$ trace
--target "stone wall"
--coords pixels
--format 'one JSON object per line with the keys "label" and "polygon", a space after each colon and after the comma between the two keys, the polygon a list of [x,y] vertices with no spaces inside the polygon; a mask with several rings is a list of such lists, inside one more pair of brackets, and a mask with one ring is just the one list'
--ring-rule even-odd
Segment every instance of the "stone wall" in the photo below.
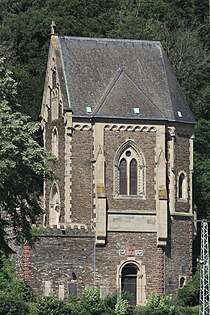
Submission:
{"label": "stone wall", "polygon": [[[60,197],[61,221],[64,221],[64,183],[65,163],[65,159],[64,161],[65,153],[65,136],[64,138],[65,131],[64,120],[62,116],[61,110],[62,110],[60,106],[59,109],[59,118],[52,121],[51,120],[51,111],[49,108],[49,116],[48,114],[49,119],[47,124],[46,125],[46,135],[45,137],[46,141],[45,145],[46,151],[51,152],[52,152],[52,132],[54,127],[56,127],[58,131],[58,160],[55,161],[53,167],[55,175],[56,180],[58,184],[60,193]],[[50,182],[46,182],[45,200],[46,210],[46,222],[49,222],[49,200],[52,183]]]}
{"label": "stone wall", "polygon": [[77,130],[73,132],[72,143],[72,206],[72,214],[71,219],[73,223],[81,223],[90,226],[91,222],[92,208],[91,210],[92,200],[92,184],[91,179],[92,165],[91,161],[92,153],[92,131],[81,130],[77,131]]}
{"label": "stone wall", "polygon": [[[156,132],[146,132],[118,131],[113,131],[105,130],[105,143],[104,148],[106,163],[106,184],[107,192],[108,210],[114,210],[121,211],[129,209],[141,210],[145,210],[155,212],[156,207],[155,200],[155,184],[154,179],[155,157],[155,152]],[[114,170],[113,169],[114,157],[118,148],[128,139],[133,139],[137,145],[144,155],[146,160],[146,200],[137,199],[133,198],[125,199],[117,199],[113,198],[113,194],[114,190],[113,185]]]}
{"label": "stone wall", "polygon": [[[49,229],[40,238],[33,249],[29,251],[29,247],[25,246],[22,253],[22,258],[23,274],[31,286],[40,294],[46,293],[46,283],[51,294],[59,296],[59,286],[64,286],[66,299],[70,295],[69,286],[73,284],[77,287],[77,294],[79,295],[85,287],[94,285],[94,234],[86,231],[72,230],[67,230],[63,235],[61,230]],[[163,293],[163,255],[162,250],[157,248],[156,243],[156,233],[108,233],[108,242],[106,247],[95,247],[95,282],[98,289],[102,286],[107,288],[108,292],[114,292],[119,289],[119,268],[125,262],[136,262],[140,265],[145,266],[146,298],[153,292]],[[142,251],[142,257],[138,257],[128,252],[129,248]],[[125,249],[126,254],[120,254]]]}
{"label": "stone wall", "polygon": [[175,217],[171,217],[168,245],[166,248],[166,294],[173,294],[179,287],[179,277],[182,276],[186,277],[186,281],[190,280],[192,276],[192,221],[188,218],[177,216],[173,216]]}
{"label": "stone wall", "polygon": [[[180,212],[189,212],[190,208],[189,202],[190,182],[190,170],[189,168],[190,158],[189,137],[187,136],[177,135],[176,137],[174,153],[175,159],[175,180],[176,178],[175,185],[175,211]],[[177,200],[177,189],[178,185],[177,185],[179,173],[183,170],[186,174],[188,182],[188,200],[186,201]]]}
{"label": "stone wall", "polygon": [[[26,244],[23,249],[22,254],[18,251],[19,256],[15,258],[18,266],[20,261],[22,262],[22,274],[26,279],[35,291],[41,294],[48,292],[59,297],[59,287],[63,286],[65,291],[65,299],[72,295],[72,286],[76,289],[79,296],[85,287],[94,285],[94,256],[95,258],[95,283],[97,288],[105,287],[108,292],[113,292],[120,289],[119,273],[119,269],[122,264],[126,262],[136,262],[141,266],[145,266],[146,297],[155,292],[164,293],[164,273],[166,270],[165,279],[165,293],[175,295],[179,286],[179,280],[180,276],[186,277],[187,282],[192,276],[192,223],[188,218],[174,217],[171,222],[171,228],[169,234],[169,240],[165,252],[165,260],[164,257],[164,250],[157,248],[156,241],[156,233],[127,233],[119,232],[115,233],[111,232],[108,233],[107,244],[105,247],[94,247],[95,236],[93,232],[85,230],[71,230],[47,229],[44,234],[40,237],[34,248],[30,249]],[[140,258],[131,252],[134,250],[142,251],[142,255]]]}
{"label": "stone wall", "polygon": [[[77,293],[81,295],[81,291],[88,285],[93,286],[93,260],[94,236],[91,232],[83,231],[66,231],[66,235],[62,235],[62,231],[58,229],[56,230],[49,230],[45,232],[45,235],[41,236],[30,253],[30,255],[27,254],[28,261],[27,270],[28,271],[27,276],[24,274],[32,287],[40,294],[44,294],[46,289],[46,282],[50,288],[50,293],[58,297],[59,286],[64,285],[66,299],[69,295],[68,288],[71,283],[77,284]],[[25,262],[24,254],[26,252],[24,248],[23,252],[22,261]]]}

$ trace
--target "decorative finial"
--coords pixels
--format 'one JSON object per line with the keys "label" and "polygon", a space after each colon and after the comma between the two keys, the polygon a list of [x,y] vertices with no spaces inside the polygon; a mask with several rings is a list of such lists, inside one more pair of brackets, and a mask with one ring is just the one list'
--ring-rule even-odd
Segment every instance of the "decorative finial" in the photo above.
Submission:
{"label": "decorative finial", "polygon": [[56,25],[54,21],[52,21],[51,26],[51,34],[49,35],[55,35],[56,33],[55,34],[55,29]]}

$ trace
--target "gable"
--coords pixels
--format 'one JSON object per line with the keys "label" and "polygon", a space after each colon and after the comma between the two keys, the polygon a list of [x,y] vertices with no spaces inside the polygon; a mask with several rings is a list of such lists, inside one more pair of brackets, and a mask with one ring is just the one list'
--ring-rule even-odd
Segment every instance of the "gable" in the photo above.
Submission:
{"label": "gable", "polygon": [[[129,118],[130,117],[139,115],[141,118],[145,118],[149,117],[153,118],[166,119],[166,118],[156,106],[145,96],[143,92],[135,83],[126,73],[124,70],[118,69],[116,75],[109,85],[98,105],[95,109],[93,113],[94,116],[98,116],[107,117],[112,116],[121,117],[121,116]],[[134,108],[139,108],[139,114],[134,114]]]}

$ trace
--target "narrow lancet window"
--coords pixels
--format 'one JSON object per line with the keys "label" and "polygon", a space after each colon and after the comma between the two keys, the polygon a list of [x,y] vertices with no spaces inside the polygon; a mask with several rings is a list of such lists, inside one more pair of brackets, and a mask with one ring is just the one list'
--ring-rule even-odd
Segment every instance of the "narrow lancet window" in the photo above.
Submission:
{"label": "narrow lancet window", "polygon": [[130,195],[137,195],[137,163],[135,159],[133,158],[130,163]]}
{"label": "narrow lancet window", "polygon": [[120,163],[119,169],[120,183],[120,194],[122,195],[126,195],[127,193],[127,164],[125,159],[122,159]]}
{"label": "narrow lancet window", "polygon": [[179,199],[183,199],[185,197],[184,194],[184,188],[185,176],[182,172],[179,177],[178,188],[178,197]]}

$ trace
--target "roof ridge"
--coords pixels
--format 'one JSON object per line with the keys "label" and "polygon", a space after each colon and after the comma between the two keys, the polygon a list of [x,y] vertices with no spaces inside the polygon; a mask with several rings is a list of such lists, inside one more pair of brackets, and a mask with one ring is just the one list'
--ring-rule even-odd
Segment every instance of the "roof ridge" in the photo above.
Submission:
{"label": "roof ridge", "polygon": [[164,70],[165,76],[166,86],[168,90],[168,94],[170,99],[170,110],[172,110],[173,115],[173,119],[175,119],[174,111],[173,108],[173,104],[172,100],[171,95],[169,84],[168,77],[165,64],[165,60],[164,58],[162,46],[160,48],[160,52],[163,68],[163,72]]}
{"label": "roof ridge", "polygon": [[85,37],[67,36],[57,36],[64,39],[80,40],[84,40],[100,42],[119,42],[132,43],[130,44],[137,43],[143,43],[160,44],[160,41],[150,40],[143,40],[123,39],[117,38],[119,39],[112,38],[94,37]]}

